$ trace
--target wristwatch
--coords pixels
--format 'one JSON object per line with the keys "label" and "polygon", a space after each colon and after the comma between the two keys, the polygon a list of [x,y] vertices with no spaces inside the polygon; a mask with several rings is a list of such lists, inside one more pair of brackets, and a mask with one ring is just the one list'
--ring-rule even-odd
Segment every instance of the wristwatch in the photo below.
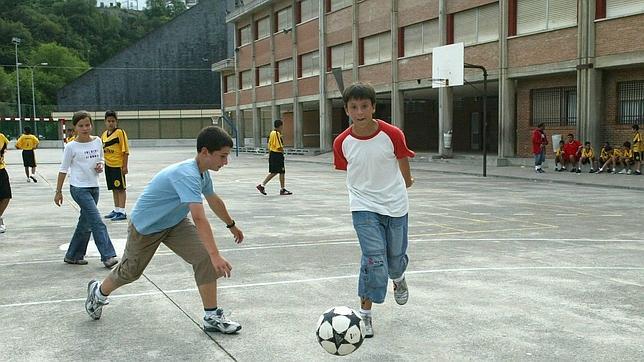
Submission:
{"label": "wristwatch", "polygon": [[227,224],[226,227],[226,228],[230,228],[229,229],[235,226],[236,225],[234,220],[233,219],[231,224]]}

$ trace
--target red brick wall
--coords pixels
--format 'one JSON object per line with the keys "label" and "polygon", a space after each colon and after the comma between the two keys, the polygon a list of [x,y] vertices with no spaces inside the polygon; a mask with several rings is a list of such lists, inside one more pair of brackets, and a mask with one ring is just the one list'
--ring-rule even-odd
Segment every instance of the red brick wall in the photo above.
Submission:
{"label": "red brick wall", "polygon": [[369,1],[365,1],[358,4],[359,8],[358,16],[359,28],[359,37],[362,38],[371,35],[377,34],[391,29],[390,17],[391,17],[391,0],[371,0]]}
{"label": "red brick wall", "polygon": [[270,84],[265,86],[257,87],[256,90],[256,102],[264,102],[272,100],[271,95],[271,88]]}
{"label": "red brick wall", "polygon": [[237,58],[239,62],[238,66],[240,71],[250,69],[251,65],[251,45],[247,45],[240,48],[238,53]]}
{"label": "red brick wall", "polygon": [[[485,44],[469,46],[465,48],[464,55],[464,61],[467,63],[485,66],[489,73],[491,70],[495,70],[498,68],[499,60],[499,46],[498,42],[485,43]],[[476,70],[474,74],[481,74],[480,70]]]}
{"label": "red brick wall", "polygon": [[326,35],[327,45],[330,46],[350,42],[352,39],[352,15],[353,7],[348,7],[339,10],[329,14],[328,13],[326,25],[327,23]]}
{"label": "red brick wall", "polygon": [[225,93],[223,98],[224,102],[224,106],[227,108],[231,107],[235,107],[235,93],[233,92],[228,92],[230,93]]}
{"label": "red brick wall", "polygon": [[432,54],[425,54],[403,59],[398,61],[399,69],[399,77],[400,81],[422,79],[431,78],[432,74]]}
{"label": "red brick wall", "polygon": [[[572,74],[538,78],[532,79],[522,79],[518,81],[516,92],[517,92],[516,106],[517,118],[517,128],[516,132],[517,146],[517,155],[520,157],[532,157],[531,131],[536,127],[530,125],[531,113],[531,98],[530,94],[532,89],[576,86],[576,74]],[[576,126],[568,127],[562,127],[546,126],[546,132],[549,143],[551,143],[553,134],[561,134],[563,138],[569,133],[575,134],[576,130]],[[552,144],[549,144],[546,150],[548,159],[554,156]]]}
{"label": "red brick wall", "polygon": [[293,93],[292,88],[292,82],[290,81],[286,81],[284,82],[276,83],[275,86],[275,98],[278,99],[291,98]]}
{"label": "red brick wall", "polygon": [[240,91],[240,98],[239,105],[251,104],[251,90],[242,90],[244,91]]}
{"label": "red brick wall", "polygon": [[277,61],[293,57],[292,56],[292,50],[291,33],[284,34],[280,32],[275,34],[274,38],[275,46],[275,57]]}
{"label": "red brick wall", "polygon": [[438,18],[438,0],[400,0],[398,6],[399,21],[399,26],[402,27],[431,19]]}
{"label": "red brick wall", "polygon": [[319,49],[319,33],[318,20],[313,20],[297,26],[297,46],[298,54],[303,54]]}
{"label": "red brick wall", "polygon": [[448,14],[454,13],[488,4],[494,3],[498,3],[498,0],[450,0],[446,2],[446,9]]}
{"label": "red brick wall", "polygon": [[[327,91],[331,92],[334,91],[338,91],[338,88],[337,83],[334,76],[332,72],[327,72],[326,75],[326,79]],[[344,86],[347,87],[352,83],[352,71],[350,70],[346,70],[342,72]]]}
{"label": "red brick wall", "polygon": [[577,56],[577,27],[541,33],[508,39],[508,59],[510,67],[515,67],[544,64],[568,60],[574,60]]}
{"label": "red brick wall", "polygon": [[319,92],[319,76],[314,76],[310,77],[298,79],[299,96],[304,96],[318,94]]}
{"label": "red brick wall", "polygon": [[613,19],[609,19],[602,21],[596,23],[596,56],[639,51],[644,50],[644,44],[642,32],[644,32],[644,14],[637,15]]}
{"label": "red brick wall", "polygon": [[391,84],[391,64],[392,63],[388,62],[364,66],[359,67],[359,75],[358,79],[364,82],[368,82],[375,86],[376,85],[387,84]]}
{"label": "red brick wall", "polygon": [[283,122],[283,130],[282,135],[284,146],[293,147],[294,143],[294,121],[293,112],[285,112],[281,114],[281,119]]}
{"label": "red brick wall", "polygon": [[270,49],[270,38],[265,38],[255,42],[255,56],[257,65],[262,65],[270,62],[270,58],[271,54]]}

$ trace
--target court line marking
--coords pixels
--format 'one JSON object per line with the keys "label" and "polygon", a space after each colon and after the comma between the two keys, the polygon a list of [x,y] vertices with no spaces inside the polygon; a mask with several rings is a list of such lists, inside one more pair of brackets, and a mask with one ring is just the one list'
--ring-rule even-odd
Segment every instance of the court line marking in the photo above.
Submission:
{"label": "court line marking", "polygon": [[[534,267],[526,266],[522,267],[500,267],[478,268],[461,268],[433,269],[410,271],[404,272],[409,275],[418,274],[451,273],[478,272],[509,271],[561,270],[621,270],[644,271],[644,267],[625,267],[611,266],[607,267],[595,266],[532,266]],[[357,274],[327,277],[290,280],[241,284],[218,286],[218,290],[229,289],[241,289],[245,288],[307,283],[323,281],[358,278]],[[184,289],[177,289],[164,291],[163,293],[159,291],[123,294],[111,296],[112,299],[122,299],[145,296],[169,294],[177,294],[197,291],[197,288],[188,288]],[[31,306],[51,304],[56,304],[68,302],[78,302],[83,301],[87,298],[70,298],[68,299],[61,299],[18,303],[0,304],[0,308],[5,308]]]}

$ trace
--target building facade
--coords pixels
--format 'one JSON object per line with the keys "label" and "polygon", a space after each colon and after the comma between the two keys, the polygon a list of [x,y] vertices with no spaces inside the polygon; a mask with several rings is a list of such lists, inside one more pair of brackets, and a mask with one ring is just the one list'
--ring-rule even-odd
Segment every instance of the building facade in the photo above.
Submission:
{"label": "building facade", "polygon": [[[246,146],[260,146],[270,130],[273,119],[280,118],[285,122],[285,145],[329,151],[334,137],[349,125],[349,121],[344,113],[337,78],[347,85],[355,81],[369,81],[377,90],[376,116],[394,124],[404,130],[411,148],[451,156],[452,152],[475,153],[481,151],[483,138],[482,73],[479,69],[465,69],[465,85],[432,89],[432,49],[437,46],[463,42],[465,63],[486,67],[489,76],[487,84],[487,149],[498,154],[500,164],[515,156],[531,156],[530,131],[543,121],[549,134],[573,134],[582,141],[590,140],[597,148],[600,142],[619,144],[629,139],[631,124],[644,121],[644,0],[254,0],[247,0],[228,12],[226,21],[235,26],[234,57],[213,66],[221,75],[223,112],[234,118]],[[451,144],[445,143],[447,133],[452,133]]]}

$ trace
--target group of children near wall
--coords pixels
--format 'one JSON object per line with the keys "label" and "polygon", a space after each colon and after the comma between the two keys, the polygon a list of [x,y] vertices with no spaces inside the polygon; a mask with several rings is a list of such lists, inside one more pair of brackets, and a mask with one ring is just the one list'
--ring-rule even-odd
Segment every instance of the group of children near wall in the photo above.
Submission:
{"label": "group of children near wall", "polygon": [[574,139],[572,134],[567,134],[567,141],[561,140],[558,148],[555,152],[555,171],[562,172],[570,170],[570,172],[581,173],[584,165],[589,165],[589,173],[608,173],[634,175],[641,175],[641,164],[644,157],[644,145],[642,145],[641,137],[638,124],[632,126],[633,134],[632,141],[626,141],[619,147],[612,147],[609,142],[605,142],[602,146],[599,155],[596,154],[590,142],[586,142],[582,145],[580,141]]}

